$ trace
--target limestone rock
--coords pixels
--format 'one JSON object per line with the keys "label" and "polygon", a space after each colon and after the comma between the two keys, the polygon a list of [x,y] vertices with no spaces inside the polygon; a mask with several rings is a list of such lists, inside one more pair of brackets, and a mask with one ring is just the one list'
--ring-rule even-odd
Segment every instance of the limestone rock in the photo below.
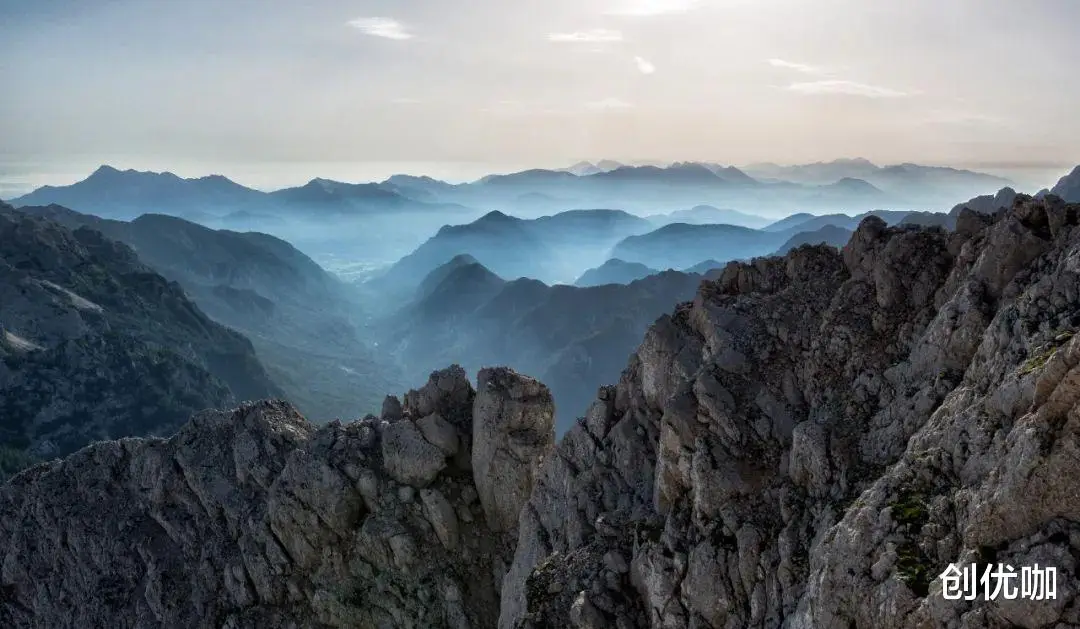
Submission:
{"label": "limestone rock", "polygon": [[516,531],[519,512],[530,496],[539,465],[553,446],[554,422],[554,403],[547,387],[532,378],[521,376],[506,368],[480,370],[474,409],[472,466],[479,496],[489,523],[498,531]]}
{"label": "limestone rock", "polygon": [[452,457],[457,454],[459,447],[459,437],[454,426],[445,420],[437,413],[433,413],[417,421],[417,425],[426,440],[440,449],[447,456]]}
{"label": "limestone rock", "polygon": [[[1080,627],[1075,561],[1080,551],[1080,442],[1080,339],[1080,214],[1059,199],[1013,195],[1010,207],[991,216],[960,209],[956,231],[885,224],[867,217],[840,254],[826,247],[803,247],[784,257],[731,264],[693,300],[654,324],[616,386],[610,411],[598,401],[544,463],[522,518],[515,558],[503,583],[500,629],[567,627],[837,629]],[[944,601],[938,576],[948,564],[970,562],[1058,566],[1059,598],[1052,601]],[[628,579],[603,568],[614,549],[627,557]],[[545,583],[566,583],[573,595],[551,592]]]}
{"label": "limestone rock", "polygon": [[132,439],[94,444],[62,460],[36,465],[0,487],[0,627],[173,627],[249,629],[325,628],[482,629],[495,627],[499,608],[495,574],[500,580],[512,556],[514,538],[491,526],[478,502],[473,475],[447,466],[447,453],[427,441],[414,421],[416,406],[451,418],[471,434],[473,388],[456,367],[439,372],[404,405],[401,419],[388,424],[375,417],[315,427],[282,401],[248,404],[232,412],[206,412],[195,417],[169,439]]}
{"label": "limestone rock", "polygon": [[406,420],[389,424],[384,428],[382,438],[382,459],[387,472],[397,482],[416,487],[426,487],[446,465],[446,458],[444,452],[424,439],[423,435],[414,422]]}

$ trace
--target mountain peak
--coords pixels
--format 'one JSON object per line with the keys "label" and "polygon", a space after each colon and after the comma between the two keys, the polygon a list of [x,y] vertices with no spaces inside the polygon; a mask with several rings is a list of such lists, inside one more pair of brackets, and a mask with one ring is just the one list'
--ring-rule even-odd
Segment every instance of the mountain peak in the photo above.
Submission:
{"label": "mountain peak", "polygon": [[118,174],[122,171],[110,165],[104,164],[91,173],[90,177],[101,176],[106,176]]}
{"label": "mountain peak", "polygon": [[515,222],[521,220],[506,214],[498,210],[493,210],[484,215],[475,222]]}
{"label": "mountain peak", "polygon": [[1080,164],[1068,174],[1061,178],[1055,186],[1051,189],[1050,193],[1062,198],[1068,202],[1080,202]]}
{"label": "mountain peak", "polygon": [[831,163],[837,165],[842,165],[859,166],[876,169],[879,167],[876,164],[865,158],[859,157],[853,158],[839,158],[832,161]]}
{"label": "mountain peak", "polygon": [[123,181],[132,178],[150,178],[179,180],[182,179],[175,174],[167,171],[159,173],[151,171],[142,171],[131,169],[120,170],[110,165],[101,165],[83,181],[102,181],[111,182],[117,180]]}

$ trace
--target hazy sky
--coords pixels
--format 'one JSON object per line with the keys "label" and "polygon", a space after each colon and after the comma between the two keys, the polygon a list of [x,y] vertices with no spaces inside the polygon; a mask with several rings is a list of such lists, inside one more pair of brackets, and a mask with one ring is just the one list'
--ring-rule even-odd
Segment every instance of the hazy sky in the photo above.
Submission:
{"label": "hazy sky", "polygon": [[579,159],[702,160],[740,164],[757,161],[790,163],[859,155],[881,162],[919,161],[995,169],[1018,164],[1058,170],[1080,161],[1079,0],[314,0],[0,0],[0,170],[55,173],[100,162],[181,172],[255,172],[261,163],[437,164],[429,169],[566,165]]}

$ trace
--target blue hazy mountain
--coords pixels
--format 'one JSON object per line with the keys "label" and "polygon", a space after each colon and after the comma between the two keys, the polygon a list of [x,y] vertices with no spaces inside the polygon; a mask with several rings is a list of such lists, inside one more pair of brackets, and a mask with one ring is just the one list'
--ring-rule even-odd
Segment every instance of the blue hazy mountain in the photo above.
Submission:
{"label": "blue hazy mountain", "polygon": [[688,209],[677,210],[663,214],[656,214],[645,217],[658,227],[672,223],[703,224],[727,224],[759,228],[769,224],[769,220],[762,217],[732,209],[718,208],[708,205],[698,205]]}
{"label": "blue hazy mountain", "polygon": [[607,284],[628,284],[634,281],[659,272],[658,270],[639,263],[628,262],[615,258],[606,261],[598,267],[587,270],[573,284],[580,287],[597,286]]}
{"label": "blue hazy mountain", "polygon": [[847,244],[854,230],[830,224],[813,231],[805,231],[794,235],[776,250],[775,255],[784,255],[789,251],[803,245],[809,244],[814,245],[825,244],[837,247],[842,247]]}
{"label": "blue hazy mountain", "polygon": [[266,202],[267,197],[265,193],[245,187],[219,174],[196,178],[182,178],[170,172],[157,173],[117,169],[104,164],[84,180],[65,186],[43,186],[30,193],[11,200],[14,206],[44,206],[55,204],[100,216],[129,218],[146,212],[157,212],[187,215],[206,212],[212,208],[227,208],[231,211],[256,209]]}
{"label": "blue hazy mountain", "polygon": [[243,186],[220,175],[185,179],[169,172],[160,173],[117,169],[106,165],[99,168],[84,180],[65,186],[44,186],[11,201],[14,206],[45,206],[54,204],[103,217],[127,219],[146,213],[170,214],[204,222],[228,217],[235,222],[244,217],[256,222],[262,216],[292,215],[315,219],[333,215],[349,216],[385,212],[435,212],[450,213],[468,210],[455,205],[424,201],[411,187],[407,190],[395,185],[369,183],[353,184],[317,178],[302,186],[287,188],[268,193]]}
{"label": "blue hazy mountain", "polygon": [[330,274],[288,242],[266,234],[213,229],[173,216],[147,214],[130,221],[119,221],[83,214],[56,205],[23,210],[73,228],[89,227],[132,248],[143,263],[170,280],[177,282],[198,307],[214,320],[247,335],[271,377],[297,406],[315,421],[358,416],[377,408],[387,388],[401,385],[392,368],[379,359],[364,336],[365,309],[352,288]]}
{"label": "blue hazy mountain", "polygon": [[541,374],[555,396],[559,433],[569,426],[604,382],[618,375],[648,327],[674,304],[691,298],[702,280],[701,275],[671,271],[654,274],[634,282],[587,287],[548,284],[523,277],[508,282],[469,256],[460,256],[433,270],[403,307],[383,319],[380,347],[387,348],[410,373],[420,377],[446,361],[462,364],[469,371],[488,364],[507,365],[521,371]]}
{"label": "blue hazy mountain", "polygon": [[1013,184],[1008,180],[1001,177],[969,170],[909,163],[881,166],[862,158],[854,158],[787,166],[765,163],[745,166],[741,169],[757,179],[769,181],[782,181],[808,185],[828,185],[848,179],[861,180],[881,190],[891,198],[903,199],[915,204],[932,204],[938,207],[946,207],[954,203],[956,199],[969,197]]}
{"label": "blue hazy mountain", "polygon": [[593,209],[569,211],[533,219],[524,219],[493,211],[470,223],[445,226],[415,250],[390,267],[383,276],[372,280],[373,286],[396,290],[411,290],[433,271],[457,256],[467,254],[501,277],[508,279],[527,277],[551,283],[571,283],[585,270],[603,262],[612,246],[627,235],[645,233],[653,227],[649,221],[619,210]]}

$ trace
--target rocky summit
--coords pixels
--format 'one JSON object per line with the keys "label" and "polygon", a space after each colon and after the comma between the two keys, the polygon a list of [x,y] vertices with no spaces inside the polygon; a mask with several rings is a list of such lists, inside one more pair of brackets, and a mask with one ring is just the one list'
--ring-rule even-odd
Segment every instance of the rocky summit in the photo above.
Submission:
{"label": "rocky summit", "polygon": [[[99,442],[59,461],[35,465],[0,487],[0,627],[446,628],[461,629],[733,629],[1052,628],[1080,626],[1080,490],[1080,339],[1080,208],[1050,194],[1039,199],[1019,195],[1009,208],[988,215],[962,208],[952,230],[863,219],[844,248],[804,245],[780,256],[733,264],[651,327],[616,385],[605,386],[557,446],[553,444],[553,406],[546,386],[506,369],[481,370],[475,390],[460,367],[435,372],[425,387],[385,401],[381,417],[315,428],[284,403],[264,402],[198,415],[172,437]],[[945,600],[939,575],[951,564],[1057,567],[1056,599]]]}

